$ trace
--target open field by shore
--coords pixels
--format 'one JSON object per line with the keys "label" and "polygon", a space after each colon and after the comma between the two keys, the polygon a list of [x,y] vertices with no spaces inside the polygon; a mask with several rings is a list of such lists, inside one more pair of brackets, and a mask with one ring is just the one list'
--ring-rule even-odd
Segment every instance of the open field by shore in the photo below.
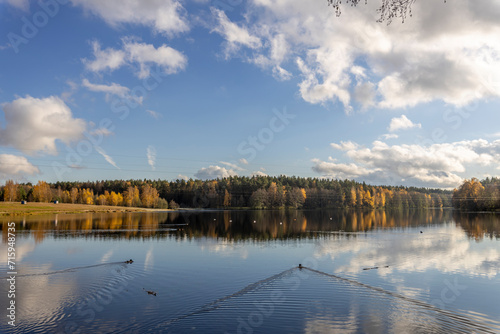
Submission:
{"label": "open field by shore", "polygon": [[160,211],[173,211],[168,209],[153,209],[134,207],[112,206],[91,205],[59,203],[60,204],[48,203],[30,202],[26,204],[22,204],[19,202],[0,202],[0,215],[36,215],[41,214],[64,213],[75,213],[98,212],[137,212]]}

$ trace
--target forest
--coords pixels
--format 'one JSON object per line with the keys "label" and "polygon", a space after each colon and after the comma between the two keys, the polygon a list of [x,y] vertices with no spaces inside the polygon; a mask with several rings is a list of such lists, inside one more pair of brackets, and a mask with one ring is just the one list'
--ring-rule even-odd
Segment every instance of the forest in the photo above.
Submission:
{"label": "forest", "polygon": [[223,208],[282,209],[286,208],[301,209],[346,208],[378,209],[437,208],[452,206],[452,192],[438,189],[395,186],[373,186],[351,180],[337,180],[318,178],[307,178],[291,176],[257,176],[253,177],[233,176],[227,178],[211,180],[177,180],[173,181],[161,180],[112,180],[77,182],[64,182],[48,183],[40,180],[36,185],[29,183],[18,183],[9,179],[0,190],[0,197],[5,201],[18,201],[22,200],[38,202],[58,201],[62,203],[73,203],[170,209],[185,208]]}
{"label": "forest", "polygon": [[475,178],[469,180],[465,180],[459,188],[454,190],[452,199],[453,207],[465,211],[491,211],[500,210],[500,178],[487,178],[480,181]]}

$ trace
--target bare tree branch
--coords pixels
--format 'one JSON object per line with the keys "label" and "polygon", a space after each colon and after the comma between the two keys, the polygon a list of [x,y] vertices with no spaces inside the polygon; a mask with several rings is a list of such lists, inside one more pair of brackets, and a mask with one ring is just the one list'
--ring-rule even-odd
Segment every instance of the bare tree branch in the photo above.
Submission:
{"label": "bare tree branch", "polygon": [[[411,7],[416,0],[382,0],[382,4],[377,10],[378,13],[380,13],[380,17],[376,22],[387,22],[387,24],[390,24],[394,18],[400,17],[403,23],[408,15],[411,17],[412,13]],[[332,5],[335,11],[337,16],[341,16],[341,10],[342,0],[327,0],[328,5]],[[360,0],[344,0],[345,5],[349,4],[352,6],[357,6],[360,2]],[[365,4],[367,4],[367,0],[365,0]],[[446,3],[446,0],[443,1]]]}

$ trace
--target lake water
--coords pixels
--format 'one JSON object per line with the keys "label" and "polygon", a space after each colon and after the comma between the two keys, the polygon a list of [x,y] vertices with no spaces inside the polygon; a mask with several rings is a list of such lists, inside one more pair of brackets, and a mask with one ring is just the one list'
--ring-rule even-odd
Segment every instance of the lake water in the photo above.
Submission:
{"label": "lake water", "polygon": [[[500,216],[488,213],[464,214],[446,210],[413,211],[392,213],[380,212],[343,212],[333,211],[223,211],[149,213],[73,214],[1,218],[2,227],[0,301],[2,312],[1,333],[354,333],[500,333]],[[9,304],[7,274],[7,222],[16,222],[16,327],[7,325],[6,310]],[[132,258],[133,264],[123,263]]]}

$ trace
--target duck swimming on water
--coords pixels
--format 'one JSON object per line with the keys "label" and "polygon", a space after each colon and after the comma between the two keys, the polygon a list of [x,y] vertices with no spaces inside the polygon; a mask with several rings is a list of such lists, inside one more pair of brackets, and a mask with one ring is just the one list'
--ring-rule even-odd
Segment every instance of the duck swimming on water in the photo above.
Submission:
{"label": "duck swimming on water", "polygon": [[130,260],[125,261],[125,263],[130,264],[134,262],[131,258]]}
{"label": "duck swimming on water", "polygon": [[150,295],[156,296],[158,294],[156,292],[149,290],[145,290],[143,287],[144,292],[145,291]]}

